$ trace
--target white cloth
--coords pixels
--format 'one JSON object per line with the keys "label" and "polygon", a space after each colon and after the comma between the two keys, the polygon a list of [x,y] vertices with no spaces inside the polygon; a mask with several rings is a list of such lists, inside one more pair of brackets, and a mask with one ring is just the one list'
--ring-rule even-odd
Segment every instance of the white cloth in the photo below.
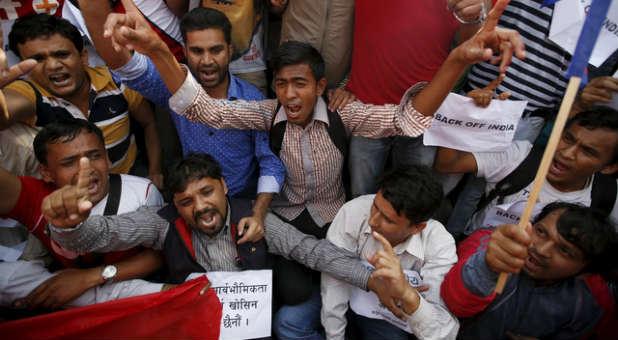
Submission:
{"label": "white cloth", "polygon": [[[408,322],[415,336],[420,339],[455,339],[459,328],[458,320],[449,311],[440,297],[440,286],[444,277],[457,260],[455,243],[452,237],[439,221],[429,220],[426,227],[419,233],[413,235],[403,242],[393,248],[400,261],[402,268],[416,271],[421,275],[424,285],[429,285],[429,290],[420,293],[420,304],[417,310],[408,317]],[[375,195],[365,195],[357,198],[345,204],[333,220],[326,238],[337,246],[353,252],[363,259],[366,254],[373,254],[382,248],[381,244],[373,238],[368,222],[371,208]],[[321,288],[322,300],[321,319],[328,339],[344,339],[346,324],[346,312],[353,287],[326,274],[322,274]]]}
{"label": "white cloth", "polygon": [[[495,185],[516,169],[529,153],[532,148],[532,144],[527,141],[514,141],[507,151],[499,152],[472,153],[477,163],[477,177],[484,177],[487,182],[485,190],[486,195],[497,186]],[[573,203],[578,203],[587,206],[591,205],[591,193],[593,176],[584,188],[580,190],[569,192],[563,192],[559,191],[546,181],[539,194],[538,203],[542,206],[555,201],[559,201]],[[487,227],[484,223],[486,215],[497,203],[497,198],[491,202],[482,210],[473,215],[466,228],[466,234],[483,227]],[[531,182],[528,186],[516,193],[505,197],[503,203],[510,203],[522,201],[527,201],[533,184]],[[617,199],[610,214],[610,219],[615,222],[618,221],[618,201]]]}
{"label": "white cloth", "polygon": [[[3,294],[2,301],[3,305],[10,305],[14,299],[27,296],[34,288],[52,276],[41,261],[17,261],[28,263],[9,265],[14,262],[0,262],[0,280],[4,280],[0,285],[0,294]],[[121,174],[121,196],[118,210],[118,214],[134,211],[141,206],[156,206],[163,205],[163,199],[157,188],[147,179],[130,175]],[[82,299],[77,298],[78,304],[87,301],[94,303],[102,299],[112,300],[117,298],[130,296],[133,290],[137,295],[146,293],[140,293],[140,284],[135,285],[127,282],[126,286],[119,285],[110,290],[102,290],[90,289],[94,291]],[[108,196],[107,195],[91,209],[91,215],[103,215]],[[63,249],[52,240],[52,247],[69,258],[75,257],[79,254]],[[125,292],[117,292],[113,289],[131,289]],[[5,294],[7,299],[13,299],[8,304],[4,304]],[[17,282],[7,279],[11,275]],[[22,269],[26,271],[22,273],[18,271]],[[89,304],[85,303],[78,306]]]}
{"label": "white cloth", "polygon": [[[179,20],[169,9],[163,0],[133,0],[136,6],[142,13],[149,20],[169,36],[178,42],[182,43],[183,41],[179,26]],[[80,10],[68,1],[63,5],[62,17],[70,22],[77,27],[86,43],[84,47],[88,52],[89,66],[105,66],[106,64],[99,55],[95,48]]]}
{"label": "white cloth", "polygon": [[[125,174],[120,174],[122,183],[121,188],[121,195],[117,214],[120,214],[134,211],[141,206],[160,206],[164,204],[162,196],[156,187],[149,179]],[[93,215],[102,215],[106,206],[109,194],[108,194],[96,205],[92,208],[91,213]]]}
{"label": "white cloth", "polygon": [[[0,306],[9,307],[17,300],[25,297],[42,283],[56,275],[49,272],[43,265],[42,261],[24,261],[20,260],[15,262],[0,262],[0,271],[2,274],[0,277]],[[82,295],[66,304],[63,308],[68,308],[77,307],[119,299],[134,296],[152,293],[161,291],[162,284],[152,283],[142,280],[129,280],[120,282],[109,282],[103,285],[89,289]]]}

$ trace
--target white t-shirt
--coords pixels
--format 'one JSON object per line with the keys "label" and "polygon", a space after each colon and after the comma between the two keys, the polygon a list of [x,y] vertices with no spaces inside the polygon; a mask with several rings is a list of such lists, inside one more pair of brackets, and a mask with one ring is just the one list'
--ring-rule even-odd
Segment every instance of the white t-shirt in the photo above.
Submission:
{"label": "white t-shirt", "polygon": [[[477,164],[477,177],[484,177],[487,182],[485,190],[485,194],[489,194],[495,187],[497,183],[513,172],[527,156],[532,148],[532,144],[527,141],[515,141],[506,151],[498,152],[473,153]],[[559,201],[573,203],[578,203],[587,206],[591,205],[591,196],[593,176],[588,182],[584,189],[570,192],[563,192],[559,191],[546,181],[540,192],[537,205],[535,209],[536,212],[540,211],[545,205],[555,201]],[[492,202],[487,205],[483,210],[475,213],[467,225],[466,232],[468,234],[482,227],[488,227],[487,223],[493,216],[496,212],[497,197]],[[533,184],[532,182],[517,193],[504,197],[504,203],[526,202],[530,194]],[[618,206],[615,202],[612,210],[610,214],[610,219],[614,222],[618,221]]]}
{"label": "white t-shirt", "polygon": [[[120,174],[122,183],[121,188],[121,194],[119,206],[117,214],[121,214],[134,211],[143,206],[160,206],[164,204],[162,196],[156,187],[149,179],[125,174]],[[109,194],[108,194],[91,209],[91,215],[103,215]]]}

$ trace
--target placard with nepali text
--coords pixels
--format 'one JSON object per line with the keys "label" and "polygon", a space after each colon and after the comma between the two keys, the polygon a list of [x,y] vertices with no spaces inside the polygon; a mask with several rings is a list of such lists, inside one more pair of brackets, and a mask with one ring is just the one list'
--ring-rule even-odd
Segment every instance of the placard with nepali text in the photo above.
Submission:
{"label": "placard with nepali text", "polygon": [[[235,339],[251,339],[271,336],[272,296],[272,270],[249,270],[236,272],[209,272],[205,274],[211,283],[211,287],[220,299],[223,308],[221,324],[220,340]],[[192,279],[205,273],[193,273],[186,280]]]}

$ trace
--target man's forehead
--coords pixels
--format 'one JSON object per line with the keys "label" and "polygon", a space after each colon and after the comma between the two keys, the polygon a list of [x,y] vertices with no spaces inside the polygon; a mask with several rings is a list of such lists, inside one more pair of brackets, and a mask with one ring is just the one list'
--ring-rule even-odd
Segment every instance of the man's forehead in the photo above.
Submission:
{"label": "man's forehead", "polygon": [[306,62],[303,62],[298,64],[288,65],[281,67],[275,75],[275,79],[287,80],[300,79],[315,81],[315,77],[314,77],[310,67]]}
{"label": "man's forehead", "polygon": [[[64,153],[68,154],[85,152],[82,150],[92,151],[96,150],[105,151],[104,143],[100,140],[98,135],[92,132],[87,132],[83,131],[74,136],[62,136],[54,140],[47,142],[46,146],[49,153],[53,152],[58,153]],[[74,144],[76,147],[70,147],[66,144]],[[79,150],[75,148],[79,147]]]}
{"label": "man's forehead", "polygon": [[186,47],[190,48],[194,47],[209,48],[218,45],[222,45],[227,46],[224,33],[220,28],[207,28],[207,29],[187,31]]}

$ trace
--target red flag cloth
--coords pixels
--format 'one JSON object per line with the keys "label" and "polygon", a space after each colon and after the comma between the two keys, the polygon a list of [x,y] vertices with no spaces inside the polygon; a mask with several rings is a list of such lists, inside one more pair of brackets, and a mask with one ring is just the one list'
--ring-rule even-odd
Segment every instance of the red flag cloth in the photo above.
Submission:
{"label": "red flag cloth", "polygon": [[0,324],[0,339],[219,339],[222,306],[213,289],[209,289],[201,296],[200,292],[209,281],[204,275],[167,291],[139,296],[47,314]]}

